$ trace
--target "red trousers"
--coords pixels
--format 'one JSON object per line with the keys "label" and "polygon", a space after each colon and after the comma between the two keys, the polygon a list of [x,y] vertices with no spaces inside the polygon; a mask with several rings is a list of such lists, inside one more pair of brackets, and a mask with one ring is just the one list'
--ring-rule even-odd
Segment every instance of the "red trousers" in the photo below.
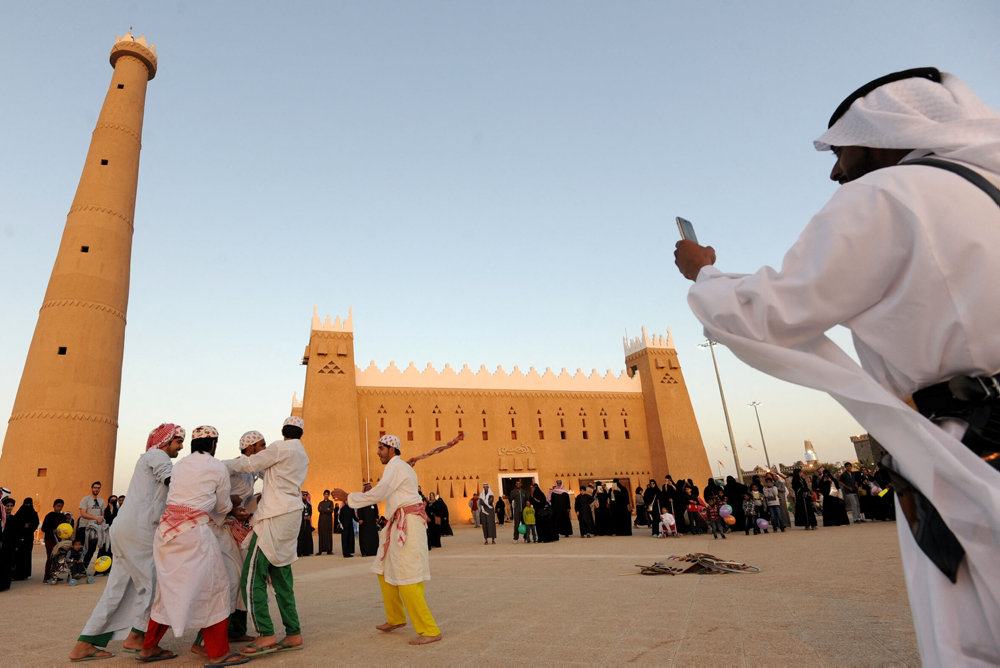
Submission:
{"label": "red trousers", "polygon": [[[228,618],[201,630],[205,645],[206,652],[210,658],[224,657],[229,654],[228,629]],[[143,649],[151,649],[156,647],[170,627],[150,619],[143,645]]]}

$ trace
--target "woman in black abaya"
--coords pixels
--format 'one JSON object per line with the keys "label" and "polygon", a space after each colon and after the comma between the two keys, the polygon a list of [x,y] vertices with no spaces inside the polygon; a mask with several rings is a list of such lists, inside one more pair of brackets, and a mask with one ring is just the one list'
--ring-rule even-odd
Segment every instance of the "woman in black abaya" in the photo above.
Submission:
{"label": "woman in black abaya", "polygon": [[25,580],[31,577],[31,554],[34,541],[34,531],[39,527],[39,517],[33,506],[32,498],[25,498],[21,506],[12,518],[8,519],[8,523],[13,521],[15,526],[15,554],[13,568],[13,580]]}

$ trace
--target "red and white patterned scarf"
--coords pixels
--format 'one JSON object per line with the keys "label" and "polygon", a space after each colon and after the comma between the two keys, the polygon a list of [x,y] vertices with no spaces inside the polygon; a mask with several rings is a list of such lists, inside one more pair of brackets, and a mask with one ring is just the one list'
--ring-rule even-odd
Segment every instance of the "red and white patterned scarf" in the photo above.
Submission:
{"label": "red and white patterned scarf", "polygon": [[385,530],[384,549],[380,561],[384,560],[387,553],[390,547],[392,528],[395,523],[397,537],[397,543],[401,547],[405,544],[407,536],[406,521],[406,515],[413,514],[422,517],[426,525],[429,521],[425,508],[424,503],[417,503],[409,506],[402,507],[398,507],[392,517]]}
{"label": "red and white patterned scarf", "polygon": [[164,542],[168,542],[187,531],[201,524],[207,524],[210,518],[205,511],[180,505],[167,505],[158,525],[157,533]]}

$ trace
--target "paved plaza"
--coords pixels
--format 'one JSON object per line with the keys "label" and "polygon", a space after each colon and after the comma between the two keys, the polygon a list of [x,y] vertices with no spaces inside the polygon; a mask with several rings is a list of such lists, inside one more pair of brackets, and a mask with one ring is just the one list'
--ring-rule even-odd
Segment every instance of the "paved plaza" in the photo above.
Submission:
{"label": "paved plaza", "polygon": [[[918,666],[919,657],[902,575],[894,522],[867,524],[746,537],[740,532],[723,541],[704,536],[653,540],[643,528],[630,537],[571,538],[548,544],[512,544],[510,523],[501,528],[497,545],[483,546],[480,530],[462,525],[431,554],[432,580],[427,583],[427,601],[444,635],[441,642],[416,648],[406,643],[414,635],[410,626],[386,635],[372,628],[384,620],[376,578],[369,570],[372,557],[308,556],[294,564],[295,587],[306,647],[301,651],[260,657],[251,663],[260,667],[333,665],[498,666],[551,664],[570,665],[632,664],[690,666]],[[4,666],[67,666],[69,650],[105,585],[102,577],[94,584],[41,586],[42,547],[35,546],[33,578],[0,595],[4,615],[0,630],[0,662]],[[760,574],[640,576],[636,566],[691,552],[704,552],[761,567]],[[191,630],[178,640],[169,632],[162,644],[182,656],[162,665],[174,667],[202,665],[188,650],[195,633]],[[120,641],[108,648],[119,656],[87,666],[135,666],[135,658],[122,654]]]}

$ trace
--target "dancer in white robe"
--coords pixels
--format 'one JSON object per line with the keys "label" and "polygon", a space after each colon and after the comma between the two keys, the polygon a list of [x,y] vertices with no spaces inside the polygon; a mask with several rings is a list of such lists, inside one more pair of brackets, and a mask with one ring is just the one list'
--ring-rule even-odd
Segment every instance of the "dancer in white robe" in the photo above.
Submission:
{"label": "dancer in white robe", "polygon": [[430,580],[429,551],[426,533],[428,518],[418,490],[418,480],[412,466],[399,457],[401,440],[393,435],[383,435],[379,440],[377,455],[385,467],[382,478],[374,488],[367,491],[350,493],[338,488],[330,491],[333,498],[356,509],[385,501],[385,512],[389,521],[380,533],[378,551],[371,570],[378,575],[387,621],[376,626],[379,631],[390,632],[405,625],[407,613],[418,635],[408,642],[412,645],[424,645],[441,640],[441,632],[427,606],[424,595],[424,582]]}
{"label": "dancer in white robe", "polygon": [[[838,160],[830,177],[844,184],[808,225],[777,271],[768,267],[748,275],[723,273],[714,267],[715,250],[687,241],[678,242],[675,257],[683,275],[696,281],[689,294],[690,305],[710,338],[724,344],[748,364],[783,379],[830,393],[890,451],[894,468],[931,502],[964,551],[953,581],[927,557],[899,512],[898,530],[904,569],[922,660],[926,666],[1000,665],[1000,472],[962,442],[967,425],[952,419],[936,425],[902,401],[916,391],[958,377],[991,377],[1000,371],[1000,318],[995,286],[1000,284],[1000,207],[984,191],[960,176],[932,166],[897,164],[927,154],[969,167],[994,184],[1000,183],[1000,114],[986,105],[956,76],[924,68],[876,80],[844,101],[815,148],[834,151]],[[852,330],[860,367],[824,333],[838,323]]]}
{"label": "dancer in white robe", "polygon": [[153,561],[153,537],[158,521],[164,510],[172,468],[171,459],[176,458],[183,446],[186,431],[178,425],[163,423],[149,434],[146,451],[136,463],[127,493],[133,501],[122,508],[111,528],[113,567],[101,596],[70,655],[72,661],[103,658],[110,658],[113,654],[102,649],[113,639],[124,639],[123,647],[126,652],[136,653],[141,649],[155,590],[155,571]]}
{"label": "dancer in white robe", "polygon": [[159,643],[169,627],[178,638],[189,628],[201,628],[210,665],[236,665],[249,661],[239,653],[230,654],[227,633],[230,604],[229,586],[218,539],[211,525],[222,526],[231,508],[229,473],[225,465],[214,457],[219,434],[214,427],[205,425],[192,430],[191,453],[174,467],[166,508],[154,536],[154,560],[157,576],[157,587],[143,648],[138,657],[141,662],[173,658],[176,654],[160,647]]}

